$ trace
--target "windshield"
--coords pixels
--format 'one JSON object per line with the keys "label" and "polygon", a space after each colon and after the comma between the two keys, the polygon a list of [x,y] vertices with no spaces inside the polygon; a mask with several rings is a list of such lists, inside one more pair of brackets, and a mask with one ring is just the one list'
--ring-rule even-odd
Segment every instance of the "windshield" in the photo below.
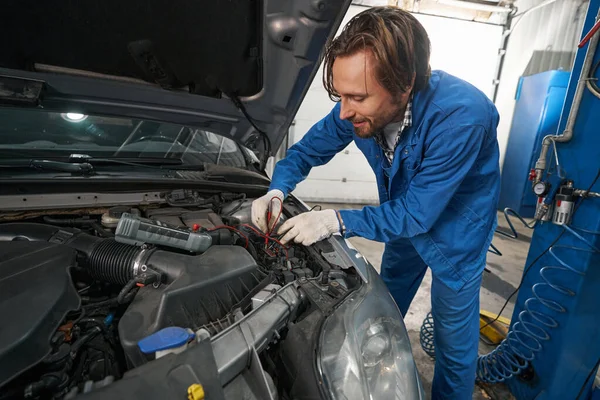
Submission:
{"label": "windshield", "polygon": [[91,116],[75,113],[55,113],[24,109],[0,109],[0,159],[68,157],[72,154],[83,154],[98,158],[152,158],[181,160],[183,164],[196,165],[207,163],[243,168],[247,166],[244,150],[233,141],[207,130],[167,123],[119,117]]}

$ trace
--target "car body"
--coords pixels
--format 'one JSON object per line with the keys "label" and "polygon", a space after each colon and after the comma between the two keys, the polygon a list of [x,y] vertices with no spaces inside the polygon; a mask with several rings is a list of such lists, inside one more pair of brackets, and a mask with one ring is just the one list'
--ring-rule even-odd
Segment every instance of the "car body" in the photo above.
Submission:
{"label": "car body", "polygon": [[[402,315],[372,265],[339,234],[312,246],[282,246],[275,235],[259,232],[251,224],[251,202],[269,190],[264,161],[279,147],[318,68],[322,47],[339,26],[349,1],[180,2],[167,9],[155,2],[99,2],[29,6],[24,2],[11,2],[7,7],[38,28],[35,39],[17,21],[6,24],[15,39],[0,60],[0,261],[0,314],[11,327],[0,331],[0,398],[89,399],[99,398],[288,399],[421,399],[423,394]],[[284,202],[283,220],[310,208],[292,195]]]}

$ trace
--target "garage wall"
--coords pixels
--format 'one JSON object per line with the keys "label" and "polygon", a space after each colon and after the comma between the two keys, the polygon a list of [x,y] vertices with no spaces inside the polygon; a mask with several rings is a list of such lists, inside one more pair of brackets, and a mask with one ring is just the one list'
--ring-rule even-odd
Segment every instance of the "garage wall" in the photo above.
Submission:
{"label": "garage wall", "polygon": [[[415,15],[424,26],[429,34],[432,45],[431,65],[433,69],[442,69],[470,82],[491,97],[493,89],[492,85],[502,31],[501,26],[417,14]],[[378,203],[374,174],[360,151],[352,144],[343,152],[335,156],[329,164],[313,169],[306,181],[302,182],[294,193],[307,201],[346,203]],[[291,127],[289,141],[290,145],[300,140],[308,129],[331,110],[334,104],[329,99],[321,83],[322,72],[319,71],[297,115],[295,125]],[[352,17],[366,8],[353,5],[348,12],[342,26]]]}
{"label": "garage wall", "polygon": [[[503,164],[515,103],[515,94],[519,78],[524,75],[560,68],[570,70],[577,43],[580,37],[588,2],[587,0],[556,0],[550,4],[533,10],[521,17],[516,17],[509,40],[503,68],[500,79],[496,104],[501,117],[498,129],[498,137],[501,153],[501,165]],[[519,0],[514,4],[518,9],[517,16],[534,7],[547,3],[542,0]]]}

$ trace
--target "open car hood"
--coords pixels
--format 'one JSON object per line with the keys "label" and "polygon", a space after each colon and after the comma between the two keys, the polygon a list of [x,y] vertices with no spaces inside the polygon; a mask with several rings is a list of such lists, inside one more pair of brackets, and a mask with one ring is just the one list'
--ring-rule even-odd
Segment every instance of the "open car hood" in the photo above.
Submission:
{"label": "open car hood", "polygon": [[[249,147],[271,155],[278,149],[318,69],[323,48],[328,39],[334,36],[351,1],[347,0],[177,0],[167,3],[154,0],[91,0],[82,2],[60,1],[9,0],[3,4],[5,18],[0,30],[3,45],[0,54],[0,106],[31,106],[53,111],[122,116],[163,121],[210,129]],[[254,123],[265,135],[259,134],[240,108],[240,103]]]}

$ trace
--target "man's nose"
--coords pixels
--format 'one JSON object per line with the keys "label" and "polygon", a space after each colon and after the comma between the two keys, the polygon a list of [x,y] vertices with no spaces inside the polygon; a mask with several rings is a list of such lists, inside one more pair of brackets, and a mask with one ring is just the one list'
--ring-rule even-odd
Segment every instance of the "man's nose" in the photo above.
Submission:
{"label": "man's nose", "polygon": [[349,106],[347,101],[342,98],[341,100],[340,115],[340,119],[345,120],[346,120],[353,117],[355,113]]}

